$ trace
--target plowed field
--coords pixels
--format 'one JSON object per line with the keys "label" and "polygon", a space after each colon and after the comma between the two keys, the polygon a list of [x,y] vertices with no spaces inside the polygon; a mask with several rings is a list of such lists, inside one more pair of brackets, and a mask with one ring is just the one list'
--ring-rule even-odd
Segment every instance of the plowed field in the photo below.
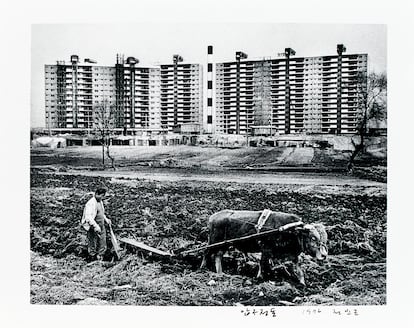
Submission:
{"label": "plowed field", "polygon": [[[31,169],[31,302],[38,304],[115,304],[152,305],[313,305],[373,305],[386,303],[386,184],[368,186],[353,184],[316,184],[240,183],[217,179],[213,181],[182,180],[160,181],[130,177],[90,176],[77,173],[62,175],[40,169]],[[211,271],[198,269],[201,262],[201,253],[182,259],[161,259],[125,248],[121,261],[112,261],[113,253],[108,249],[105,262],[85,262],[86,237],[79,224],[84,205],[95,189],[104,184],[110,191],[105,204],[107,215],[112,219],[115,233],[119,236],[133,238],[162,250],[190,249],[207,244],[207,220],[210,215],[222,209],[244,209],[261,210],[266,208],[298,214],[307,222],[322,222],[327,226],[329,257],[324,263],[318,263],[304,255],[301,259],[307,286],[300,286],[282,270],[276,270],[273,279],[261,282],[255,278],[257,263],[254,257],[246,260],[235,250],[228,252],[224,262],[225,275],[219,276]]]}

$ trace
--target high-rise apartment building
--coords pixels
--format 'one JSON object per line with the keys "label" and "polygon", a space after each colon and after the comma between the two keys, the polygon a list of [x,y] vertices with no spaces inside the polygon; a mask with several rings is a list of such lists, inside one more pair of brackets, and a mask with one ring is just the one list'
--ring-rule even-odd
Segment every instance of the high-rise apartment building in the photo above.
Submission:
{"label": "high-rise apartment building", "polygon": [[125,62],[123,55],[118,55],[116,64],[114,69],[115,74],[116,112],[116,127],[124,130],[124,133],[139,131],[161,131],[160,120],[160,68],[156,67],[137,67],[138,61],[135,57],[128,57]]}
{"label": "high-rise apartment building", "polygon": [[328,133],[347,134],[355,132],[358,112],[362,108],[364,100],[359,96],[361,88],[366,87],[367,62],[367,54],[343,54],[344,49],[342,45],[338,45],[338,55],[332,56],[310,57],[291,57],[295,52],[289,48],[285,48],[285,58],[261,60],[240,60],[236,52],[236,62],[216,63],[216,96],[215,103],[216,107],[215,128],[216,133],[225,134],[252,134],[254,129],[260,127],[266,127],[275,134],[304,133]]}
{"label": "high-rise apartment building", "polygon": [[62,128],[85,129],[92,127],[93,120],[92,116],[93,100],[93,81],[95,77],[91,64],[80,65],[78,56],[73,55],[69,64],[58,60],[57,65],[45,65],[45,93],[46,127]]}
{"label": "high-rise apartment building", "polygon": [[45,91],[46,127],[50,129],[80,131],[94,128],[94,107],[105,101],[114,108],[114,123],[116,130],[125,134],[134,134],[138,132],[171,132],[182,124],[189,123],[202,125],[202,67],[198,64],[187,64],[165,65],[150,67],[139,67],[137,58],[129,57],[125,60],[122,55],[118,55],[115,66],[97,66],[90,59],[81,64],[78,56],[72,55],[70,63],[60,61],[55,65],[45,65]]}
{"label": "high-rise apartment building", "polygon": [[202,81],[202,66],[198,64],[179,64],[179,56],[175,54],[174,64],[168,65],[161,65],[161,95],[161,127],[171,132],[176,128],[184,124],[192,123],[202,125],[203,104]]}
{"label": "high-rise apartment building", "polygon": [[125,60],[123,55],[118,55],[114,66],[100,66],[88,59],[81,63],[78,56],[73,55],[68,63],[58,61],[56,65],[45,65],[45,85],[46,127],[61,130],[77,130],[94,129],[94,109],[105,100],[115,108],[114,121],[118,133],[135,134],[143,132],[160,133],[191,131],[190,133],[203,131],[207,133],[253,135],[260,131],[268,131],[267,134],[320,133],[350,134],[356,131],[357,117],[364,104],[361,90],[366,88],[367,54],[345,54],[345,47],[339,43],[336,55],[313,57],[295,57],[294,49],[286,48],[283,57],[274,59],[248,60],[246,54],[240,51],[236,52],[236,61],[212,64],[213,46],[207,46],[207,58],[206,101],[203,107],[203,70],[201,65],[182,63],[182,56],[174,55],[172,63],[149,67],[138,66],[138,59],[130,56]]}

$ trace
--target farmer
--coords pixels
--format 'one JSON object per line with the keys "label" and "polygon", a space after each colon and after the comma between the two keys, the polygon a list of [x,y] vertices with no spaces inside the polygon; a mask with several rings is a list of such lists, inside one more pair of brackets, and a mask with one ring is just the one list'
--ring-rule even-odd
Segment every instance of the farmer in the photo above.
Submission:
{"label": "farmer", "polygon": [[105,223],[109,225],[111,224],[111,220],[106,217],[102,200],[105,196],[107,189],[102,187],[97,189],[94,195],[86,204],[83,213],[81,224],[87,232],[88,244],[88,249],[89,259],[101,261],[105,252],[107,247],[106,240],[106,232]]}

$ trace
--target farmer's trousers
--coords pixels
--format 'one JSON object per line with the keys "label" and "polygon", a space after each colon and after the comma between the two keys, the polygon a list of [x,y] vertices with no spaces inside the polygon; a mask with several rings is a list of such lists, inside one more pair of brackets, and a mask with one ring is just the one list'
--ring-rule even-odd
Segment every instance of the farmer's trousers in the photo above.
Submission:
{"label": "farmer's trousers", "polygon": [[97,255],[103,256],[106,251],[107,247],[106,238],[106,230],[104,222],[104,219],[100,220],[97,217],[95,220],[100,227],[101,229],[101,233],[99,234],[95,231],[93,227],[91,226],[87,233],[88,243],[88,251],[89,255],[93,257]]}

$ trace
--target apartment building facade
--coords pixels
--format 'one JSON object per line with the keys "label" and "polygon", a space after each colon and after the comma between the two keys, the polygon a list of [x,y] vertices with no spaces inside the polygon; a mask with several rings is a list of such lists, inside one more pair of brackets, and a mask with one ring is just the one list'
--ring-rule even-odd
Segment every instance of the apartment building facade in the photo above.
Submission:
{"label": "apartment building facade", "polygon": [[122,129],[125,134],[139,131],[154,132],[158,132],[162,131],[160,123],[160,88],[161,84],[160,75],[160,68],[156,67],[137,67],[138,61],[135,57],[128,57],[125,61],[123,55],[118,55],[115,67],[115,73],[116,115],[115,124],[117,129]]}
{"label": "apartment building facade", "polygon": [[180,64],[177,62],[171,65],[161,65],[160,69],[161,83],[160,99],[161,103],[161,128],[166,129],[170,132],[179,130],[181,126],[188,124],[198,124],[201,129],[203,116],[203,94],[202,90],[203,80],[203,75],[202,66],[198,64]]}
{"label": "apartment building facade", "polygon": [[83,129],[91,128],[93,121],[92,115],[93,101],[93,83],[94,75],[91,65],[79,65],[79,56],[73,55],[69,64],[58,60],[57,65],[45,65],[45,97],[46,119],[46,127],[62,128]]}
{"label": "apartment building facade", "polygon": [[168,133],[184,131],[230,134],[253,135],[262,130],[268,134],[323,133],[348,134],[355,133],[358,115],[364,104],[360,96],[362,88],[366,88],[366,80],[358,78],[367,74],[367,54],[344,54],[344,46],[337,45],[337,55],[313,57],[295,57],[292,49],[286,48],[283,58],[257,60],[248,60],[243,52],[236,52],[236,61],[213,64],[213,46],[207,47],[207,88],[205,105],[203,102],[203,69],[201,65],[183,63],[180,55],[173,55],[173,63],[147,67],[139,66],[137,58],[118,55],[114,66],[101,66],[86,58],[82,64],[77,55],[72,55],[69,62],[58,61],[55,65],[45,65],[45,91],[46,127],[54,130],[89,131],[94,128],[94,109],[105,101],[115,108],[114,121],[116,131],[123,134],[152,133]]}
{"label": "apartment building facade", "polygon": [[318,133],[350,134],[355,133],[358,114],[361,110],[364,100],[359,96],[361,88],[366,87],[367,62],[367,54],[343,54],[338,48],[338,55],[332,56],[308,57],[291,57],[291,49],[287,47],[285,58],[251,61],[237,59],[237,53],[235,62],[216,63],[215,113],[215,132],[219,134],[239,134],[252,135],[256,129],[266,127],[271,134]]}
{"label": "apartment building facade", "polygon": [[69,63],[58,61],[56,65],[45,65],[45,93],[46,127],[52,129],[63,131],[85,131],[93,129],[95,120],[94,110],[105,101],[110,106],[114,108],[114,125],[117,132],[127,134],[135,134],[144,132],[153,133],[164,133],[171,132],[181,124],[189,123],[202,125],[202,67],[198,64],[163,65],[151,67],[139,67],[137,58],[129,57],[125,60],[122,55],[118,55],[115,66],[99,66],[88,60],[81,64],[78,56],[73,55]]}

